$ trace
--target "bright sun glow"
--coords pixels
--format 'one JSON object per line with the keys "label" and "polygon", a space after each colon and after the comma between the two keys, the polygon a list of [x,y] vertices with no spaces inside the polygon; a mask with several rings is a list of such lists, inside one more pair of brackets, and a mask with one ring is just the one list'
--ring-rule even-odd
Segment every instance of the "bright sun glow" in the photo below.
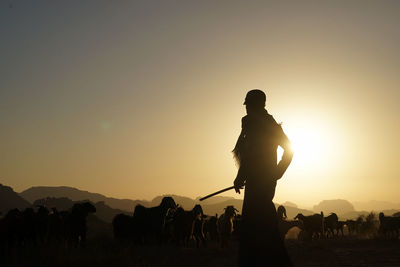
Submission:
{"label": "bright sun glow", "polygon": [[[304,123],[285,128],[284,129],[287,135],[291,141],[294,152],[294,157],[292,163],[292,168],[299,170],[322,169],[326,168],[329,164],[326,164],[333,159],[335,148],[335,143],[328,129],[315,125]],[[279,160],[283,152],[279,147],[278,152]]]}

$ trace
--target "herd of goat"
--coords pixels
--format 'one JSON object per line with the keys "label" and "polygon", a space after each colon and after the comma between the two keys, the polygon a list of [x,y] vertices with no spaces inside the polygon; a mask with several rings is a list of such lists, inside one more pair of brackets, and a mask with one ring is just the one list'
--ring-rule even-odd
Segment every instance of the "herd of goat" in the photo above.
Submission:
{"label": "herd of goat", "polygon": [[[117,214],[112,221],[112,226],[115,239],[122,243],[137,244],[174,244],[185,247],[189,246],[204,247],[210,242],[219,243],[221,247],[229,246],[231,240],[236,238],[240,228],[241,216],[233,206],[227,206],[222,215],[209,216],[204,214],[202,207],[198,204],[188,211],[177,205],[172,197],[164,197],[159,206],[147,208],[141,205],[136,206],[132,216],[124,214]],[[0,219],[0,249],[11,248],[22,246],[26,247],[44,244],[62,244],[68,247],[84,247],[86,242],[87,228],[86,222],[88,214],[96,212],[96,208],[89,202],[75,203],[69,211],[58,211],[54,208],[49,209],[41,205],[35,210],[29,207],[23,211],[16,209],[11,210]],[[375,215],[372,213],[365,217],[360,216],[357,220],[340,221],[334,212],[325,217],[323,213],[306,216],[300,213],[293,220],[289,220],[286,215],[286,210],[283,206],[279,206],[277,211],[280,234],[284,237],[294,227],[298,227],[298,239],[307,240],[326,238],[348,235],[352,236],[379,236],[392,239],[398,239],[400,227],[400,217],[392,216],[386,216],[382,213],[379,214],[379,220],[375,220]]]}

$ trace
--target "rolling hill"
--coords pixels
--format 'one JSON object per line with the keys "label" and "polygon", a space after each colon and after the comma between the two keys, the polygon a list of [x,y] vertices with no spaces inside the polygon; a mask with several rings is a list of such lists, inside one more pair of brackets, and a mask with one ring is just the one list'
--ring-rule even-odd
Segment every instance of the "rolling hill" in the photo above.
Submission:
{"label": "rolling hill", "polygon": [[49,197],[61,198],[64,197],[68,198],[73,201],[89,200],[94,203],[104,201],[104,203],[112,208],[132,212],[134,208],[137,204],[141,204],[145,206],[150,206],[150,203],[148,201],[125,199],[119,199],[115,198],[107,197],[101,194],[80,190],[76,188],[64,186],[53,187],[47,186],[35,186],[37,187],[32,187],[20,193],[20,196],[32,203],[39,199],[43,199]]}
{"label": "rolling hill", "polygon": [[0,212],[4,214],[9,210],[15,208],[17,208],[21,210],[31,206],[31,203],[30,203],[23,198],[11,188],[11,187],[0,184]]}
{"label": "rolling hill", "polygon": [[[188,197],[170,194],[161,195],[154,198],[150,201],[141,200],[121,199],[107,197],[101,194],[80,190],[76,188],[63,186],[55,187],[40,186],[36,187],[32,187],[20,193],[22,197],[34,203],[36,200],[41,199],[56,198],[60,206],[63,198],[68,198],[69,204],[64,201],[64,205],[70,205],[74,201],[88,200],[94,203],[102,202],[106,207],[124,212],[132,213],[136,205],[140,204],[146,207],[150,207],[159,205],[163,197],[170,196],[174,198],[175,202],[185,209],[190,210],[197,204],[201,204],[203,208],[204,213],[210,215],[223,214],[225,206],[232,205],[238,209],[240,214],[241,211],[243,200],[224,196],[217,196],[206,200],[200,203],[199,198],[193,199]],[[293,202],[292,205],[287,206],[287,214],[289,218],[292,218],[299,213],[303,213],[305,215],[309,215],[313,213],[312,211],[297,208]],[[100,218],[106,221],[110,221],[110,218],[99,215]],[[108,212],[111,214],[116,214],[113,212]]]}

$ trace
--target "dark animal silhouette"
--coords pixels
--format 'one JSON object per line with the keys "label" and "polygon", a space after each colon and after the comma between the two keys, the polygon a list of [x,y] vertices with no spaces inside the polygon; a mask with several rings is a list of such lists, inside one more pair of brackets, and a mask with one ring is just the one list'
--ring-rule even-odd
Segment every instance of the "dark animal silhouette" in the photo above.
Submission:
{"label": "dark animal silhouette", "polygon": [[359,230],[359,228],[360,224],[357,221],[353,220],[347,220],[346,219],[345,224],[347,227],[349,235],[353,235],[358,234]]}
{"label": "dark animal silhouette", "polygon": [[200,205],[197,205],[195,206],[199,206],[195,212],[197,212],[197,214],[194,219],[193,226],[192,236],[196,242],[196,247],[199,248],[200,246],[200,244],[205,247],[207,245],[205,236],[204,231],[204,222],[205,222],[204,218],[206,217],[203,213],[202,209]]}
{"label": "dark animal silhouette", "polygon": [[304,216],[304,215],[300,213],[294,218],[302,221],[302,230],[306,232],[305,233],[304,237],[307,239],[320,238],[323,236],[323,216],[320,214],[316,214],[308,216]]}
{"label": "dark animal silhouette", "polygon": [[223,248],[227,246],[231,238],[233,230],[234,230],[234,225],[233,221],[237,211],[239,211],[233,206],[228,206],[223,210],[225,210],[224,214],[221,215],[218,219],[218,230],[219,228],[221,247]]}
{"label": "dark animal silhouette", "polygon": [[279,205],[281,206],[278,206],[277,211],[277,218],[283,220],[281,219],[285,219],[287,218],[286,209],[283,205]]}
{"label": "dark animal silhouette", "polygon": [[335,231],[337,230],[338,224],[338,217],[336,213],[331,213],[330,215],[324,218],[324,225],[327,237],[334,237],[335,235]]}
{"label": "dark animal silhouette", "polygon": [[[65,241],[66,240],[65,225],[62,217],[60,213],[56,208],[52,208],[52,209],[48,216],[47,221],[47,242],[52,243],[61,243]],[[68,217],[68,212],[62,212],[66,215],[63,217]]]}
{"label": "dark animal silhouette", "polygon": [[[174,222],[174,236],[178,245],[189,246],[189,241],[195,238],[194,233],[197,237],[196,241],[198,246],[201,241],[204,245],[204,239],[203,228],[202,223],[203,211],[201,206],[197,204],[191,211],[185,211],[183,208],[179,207],[176,212]],[[197,229],[194,229],[195,224],[197,219]]]}
{"label": "dark animal silhouette", "polygon": [[374,238],[378,234],[379,228],[379,222],[376,218],[376,215],[372,212],[365,216],[359,216],[356,221],[359,226],[358,227],[358,235],[365,238]]}
{"label": "dark animal silhouette", "polygon": [[139,204],[135,208],[133,215],[134,225],[135,229],[134,230],[135,239],[139,240],[140,243],[152,242],[156,242],[160,243],[162,240],[162,236],[165,222],[165,218],[168,211],[170,209],[176,208],[176,204],[172,197],[164,197],[162,200],[160,205],[156,207],[147,208]]}
{"label": "dark animal silhouette", "polygon": [[4,241],[4,245],[7,251],[9,251],[21,245],[23,241],[23,230],[22,232],[23,227],[22,222],[23,224],[23,216],[21,212],[17,209],[12,209],[7,212],[7,213],[1,221],[2,230]]}
{"label": "dark animal silhouette", "polygon": [[27,208],[22,212],[22,216],[20,224],[20,229],[18,229],[21,235],[19,241],[23,246],[27,247],[36,245],[37,239],[37,234],[36,229],[37,225],[35,219],[35,213],[33,209],[34,208]]}
{"label": "dark animal silhouette", "polygon": [[122,242],[129,242],[133,241],[134,236],[133,233],[135,226],[133,222],[133,217],[122,213],[115,216],[112,222],[113,228],[114,237],[118,240]]}
{"label": "dark animal silhouette", "polygon": [[286,210],[284,206],[280,205],[277,209],[277,214],[279,230],[281,235],[282,239],[284,239],[289,230],[294,227],[302,227],[302,223],[301,222],[297,220],[291,221],[287,220]]}
{"label": "dark animal silhouette", "polygon": [[242,220],[242,218],[241,214],[236,214],[233,219],[233,228],[232,237],[237,240],[239,240],[240,236],[240,232]]}
{"label": "dark animal silhouette", "polygon": [[210,216],[206,217],[203,230],[206,237],[206,239],[207,239],[214,242],[218,242],[219,238],[218,225],[218,216],[217,214],[214,216]]}
{"label": "dark animal silhouette", "polygon": [[391,239],[398,239],[399,235],[400,221],[400,217],[385,216],[383,212],[382,212],[380,213],[379,214],[379,222],[380,220],[379,233],[384,236],[383,237]]}
{"label": "dark animal silhouette", "polygon": [[338,237],[339,236],[339,232],[340,232],[342,237],[344,236],[344,225],[347,223],[344,221],[338,221],[336,229],[336,233]]}
{"label": "dark animal silhouette", "polygon": [[84,202],[82,203],[78,203],[74,204],[72,208],[70,213],[63,213],[63,217],[65,228],[68,244],[77,247],[79,246],[84,247],[86,242],[86,236],[87,232],[86,219],[89,213],[93,213],[97,211],[94,205],[89,202]]}
{"label": "dark animal silhouette", "polygon": [[47,241],[48,237],[49,217],[48,219],[49,214],[49,210],[46,207],[42,206],[38,206],[38,209],[35,215],[35,227],[37,242],[39,242],[43,244]]}
{"label": "dark animal silhouette", "polygon": [[162,242],[165,243],[172,242],[176,242],[175,235],[174,223],[177,211],[178,211],[179,205],[178,205],[174,208],[170,208],[167,212],[164,220],[164,224],[162,234]]}

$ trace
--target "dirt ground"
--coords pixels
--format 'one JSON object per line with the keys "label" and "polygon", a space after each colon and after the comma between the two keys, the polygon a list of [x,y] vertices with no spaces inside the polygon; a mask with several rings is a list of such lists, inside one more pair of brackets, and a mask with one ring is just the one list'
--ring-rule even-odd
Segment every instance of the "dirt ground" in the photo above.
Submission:
{"label": "dirt ground", "polygon": [[[182,248],[171,245],[167,246],[123,246],[112,240],[93,240],[87,244],[87,248],[71,249],[67,250],[60,247],[52,246],[16,251],[6,256],[7,260],[2,259],[0,266],[96,266],[96,267],[105,266],[188,266],[192,267],[199,266],[236,266],[237,243],[233,243],[229,248],[221,249],[215,244],[211,244],[206,248]],[[286,240],[287,247],[295,266],[400,266],[400,240],[389,241],[385,240],[327,239],[329,240],[314,240],[310,242],[303,242],[296,240]]]}

